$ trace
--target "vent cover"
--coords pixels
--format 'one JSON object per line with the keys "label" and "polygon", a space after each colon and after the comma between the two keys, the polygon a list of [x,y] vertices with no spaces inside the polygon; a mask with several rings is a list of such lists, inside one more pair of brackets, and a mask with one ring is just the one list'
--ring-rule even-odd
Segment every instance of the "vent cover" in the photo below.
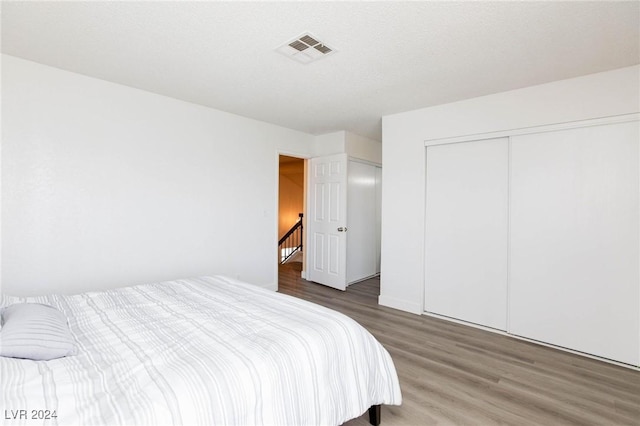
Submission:
{"label": "vent cover", "polygon": [[300,63],[306,64],[322,58],[331,54],[336,51],[324,43],[318,40],[319,39],[309,33],[305,33],[301,35],[277,48],[276,51],[285,55],[295,60]]}

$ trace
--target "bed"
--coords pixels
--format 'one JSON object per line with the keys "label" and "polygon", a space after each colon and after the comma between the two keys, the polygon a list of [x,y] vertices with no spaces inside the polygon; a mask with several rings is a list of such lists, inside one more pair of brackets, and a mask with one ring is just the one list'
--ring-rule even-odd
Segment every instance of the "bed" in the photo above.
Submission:
{"label": "bed", "polygon": [[387,351],[363,327],[342,314],[315,304],[223,277],[218,276],[180,280],[72,295],[55,295],[21,298],[3,295],[0,307],[22,302],[38,303],[55,307],[66,316],[77,354],[47,361],[38,361],[0,357],[0,415],[4,414],[3,424],[126,425],[339,425],[368,411],[371,418],[378,414],[380,404],[400,405],[401,394],[395,367]]}

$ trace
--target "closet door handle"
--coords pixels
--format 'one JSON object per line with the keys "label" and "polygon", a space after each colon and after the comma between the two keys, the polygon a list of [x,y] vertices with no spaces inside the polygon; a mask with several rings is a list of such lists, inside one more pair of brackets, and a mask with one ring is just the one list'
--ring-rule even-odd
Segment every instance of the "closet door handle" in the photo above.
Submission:
{"label": "closet door handle", "polygon": [[341,232],[347,232],[347,228],[345,227],[340,227],[336,229],[338,230],[336,231]]}

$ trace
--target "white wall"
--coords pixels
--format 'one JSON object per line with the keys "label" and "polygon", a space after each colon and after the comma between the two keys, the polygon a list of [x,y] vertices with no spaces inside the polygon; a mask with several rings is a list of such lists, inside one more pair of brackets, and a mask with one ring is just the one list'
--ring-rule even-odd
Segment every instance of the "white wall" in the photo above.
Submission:
{"label": "white wall", "polygon": [[350,157],[365,160],[377,164],[382,164],[382,146],[380,142],[355,134],[349,132],[345,132],[345,151]]}
{"label": "white wall", "polygon": [[347,153],[349,157],[363,160],[377,164],[382,164],[382,146],[380,142],[346,131],[337,132],[316,136],[314,142],[314,156],[324,156],[342,153]]}
{"label": "white wall", "polygon": [[383,117],[383,142],[382,146],[383,178],[381,295],[378,301],[383,305],[417,313],[423,312],[424,268],[425,179],[425,140],[478,134],[640,112],[640,66],[635,66],[541,85]]}
{"label": "white wall", "polygon": [[[2,207],[1,209],[2,201],[2,166],[1,168],[2,160],[2,135],[4,134],[2,128],[2,104],[5,102],[0,102],[0,295],[2,291],[2,232]],[[0,55],[0,72],[3,67],[4,55]],[[2,80],[0,77],[0,100],[5,99],[2,95]]]}
{"label": "white wall", "polygon": [[23,295],[55,291],[68,293],[207,274],[224,274],[274,289],[277,278],[277,152],[287,152],[311,156],[314,137],[303,133],[3,55],[2,84],[2,292]]}
{"label": "white wall", "polygon": [[331,133],[315,136],[314,141],[314,151],[313,153],[315,157],[329,155],[346,152],[345,137],[345,130]]}

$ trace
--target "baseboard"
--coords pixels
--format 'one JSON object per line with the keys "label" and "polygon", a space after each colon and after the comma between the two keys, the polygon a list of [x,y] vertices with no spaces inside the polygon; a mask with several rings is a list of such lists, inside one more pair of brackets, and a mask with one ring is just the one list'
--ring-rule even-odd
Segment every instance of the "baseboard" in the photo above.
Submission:
{"label": "baseboard", "polygon": [[393,298],[385,295],[380,295],[378,301],[379,305],[380,305],[396,309],[415,314],[420,315],[423,313],[423,308],[422,304],[411,301],[400,299]]}

